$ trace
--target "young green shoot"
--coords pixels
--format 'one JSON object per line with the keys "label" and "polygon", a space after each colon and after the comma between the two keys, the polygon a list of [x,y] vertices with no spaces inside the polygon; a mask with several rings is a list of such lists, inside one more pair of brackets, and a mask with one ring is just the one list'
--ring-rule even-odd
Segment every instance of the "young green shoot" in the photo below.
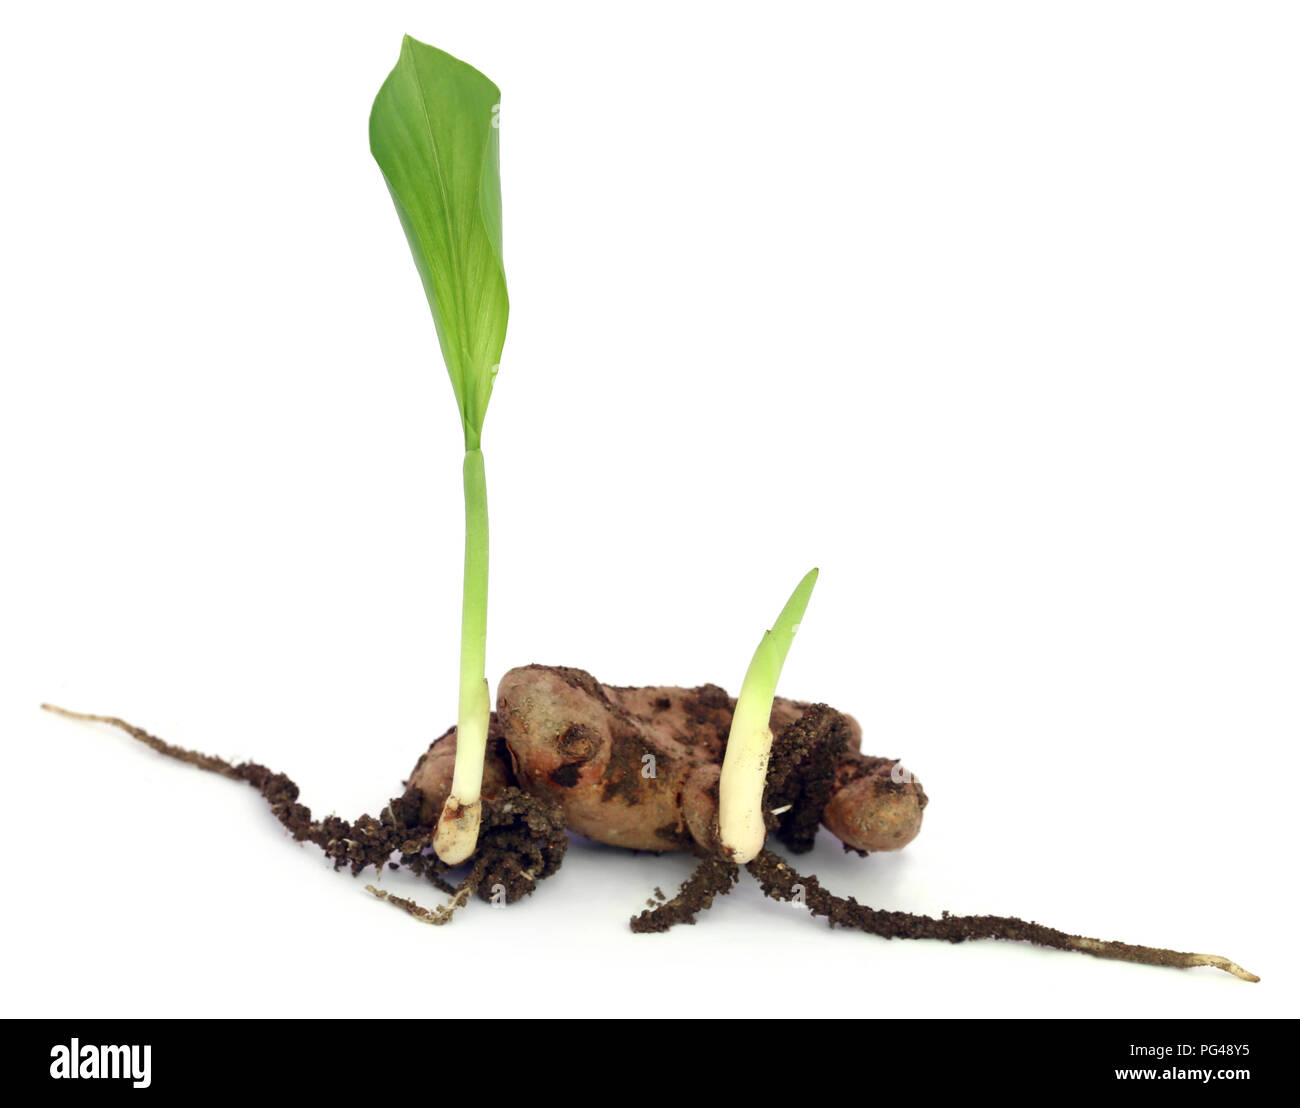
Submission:
{"label": "young green shoot", "polygon": [[500,94],[493,82],[472,67],[435,48],[405,36],[397,64],[378,92],[370,117],[370,146],[390,191],[422,281],[459,410],[464,439],[465,536],[457,750],[452,789],[439,820],[434,840],[436,854],[449,865],[465,861],[476,849],[481,815],[481,789],[491,705],[485,670],[488,569],[488,523],[486,481],[481,442],[482,427],[503,349],[509,307],[503,267],[498,133]]}
{"label": "young green shoot", "polygon": [[764,845],[766,833],[762,802],[773,738],[770,721],[778,681],[789,650],[802,619],[819,573],[814,568],[798,584],[772,628],[765,632],[751,660],[737,702],[727,743],[719,786],[719,828],[722,847],[736,864],[747,864],[757,857]]}

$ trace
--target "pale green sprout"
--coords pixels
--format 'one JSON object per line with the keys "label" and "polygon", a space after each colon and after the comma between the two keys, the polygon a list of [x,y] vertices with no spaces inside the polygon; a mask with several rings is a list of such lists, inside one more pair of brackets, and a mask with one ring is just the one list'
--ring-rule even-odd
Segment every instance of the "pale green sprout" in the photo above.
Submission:
{"label": "pale green sprout", "polygon": [[749,863],[762,851],[766,833],[762,802],[773,738],[770,722],[775,694],[785,659],[801,622],[819,573],[814,568],[799,582],[772,628],[764,633],[747,670],[737,702],[726,747],[719,787],[719,828],[722,847],[736,864]]}
{"label": "pale green sprout", "polygon": [[397,64],[378,92],[370,118],[370,148],[384,175],[422,281],[458,405],[464,437],[465,538],[457,750],[452,788],[433,837],[436,853],[446,863],[456,865],[475,852],[481,817],[481,788],[491,707],[485,669],[488,568],[488,526],[486,481],[481,442],[482,425],[500,361],[509,309],[503,266],[498,134],[500,95],[496,85],[476,69],[435,48],[405,36]]}

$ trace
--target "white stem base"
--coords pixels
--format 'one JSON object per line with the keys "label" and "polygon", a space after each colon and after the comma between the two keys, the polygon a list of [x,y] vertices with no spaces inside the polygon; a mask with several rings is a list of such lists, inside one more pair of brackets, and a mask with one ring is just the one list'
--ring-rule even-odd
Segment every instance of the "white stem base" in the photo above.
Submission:
{"label": "white stem base", "polygon": [[479,834],[482,807],[481,800],[476,800],[469,804],[462,804],[453,793],[445,804],[438,822],[433,842],[435,852],[440,860],[449,865],[457,865],[467,860],[475,852]]}
{"label": "white stem base", "polygon": [[734,863],[743,865],[753,860],[763,849],[766,836],[766,828],[761,803],[766,781],[772,741],[772,732],[765,726],[754,735],[737,734],[733,723],[732,736],[729,740],[719,784],[719,831],[722,847]]}

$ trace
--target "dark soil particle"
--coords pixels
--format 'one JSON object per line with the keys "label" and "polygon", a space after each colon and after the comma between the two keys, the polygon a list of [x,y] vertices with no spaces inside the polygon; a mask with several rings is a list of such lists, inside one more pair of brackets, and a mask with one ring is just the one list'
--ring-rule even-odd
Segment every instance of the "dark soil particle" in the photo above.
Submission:
{"label": "dark soil particle", "polygon": [[602,800],[609,801],[618,798],[628,805],[635,805],[641,803],[643,796],[641,785],[646,755],[656,758],[658,765],[657,773],[666,770],[666,757],[646,745],[635,728],[629,727],[610,746],[610,755],[602,779]]}
{"label": "dark soil particle", "polygon": [[[368,885],[366,890],[423,922],[438,925],[448,923],[473,894],[494,905],[514,903],[533,892],[538,882],[559,870],[569,842],[564,830],[562,810],[512,786],[505,789],[495,800],[484,799],[479,841],[469,872],[455,888],[440,882],[439,887],[453,896],[448,905],[427,908],[414,901]],[[418,856],[441,865],[433,855]]]}
{"label": "dark soil particle", "polygon": [[765,812],[789,808],[783,814],[768,817],[770,828],[793,853],[805,853],[812,848],[821,823],[822,814],[835,786],[840,759],[848,743],[848,723],[844,716],[823,704],[814,704],[794,723],[783,730],[774,740],[763,804]]}
{"label": "dark soil particle", "polygon": [[769,897],[787,902],[799,898],[813,915],[826,917],[832,927],[845,927],[892,939],[936,939],[956,943],[985,938],[1025,942],[1044,947],[1090,954],[1097,957],[1151,965],[1185,968],[1210,964],[1251,981],[1259,980],[1224,958],[1083,937],[1012,917],[984,916],[954,916],[945,912],[941,918],[872,909],[849,898],[839,897],[822,888],[815,876],[802,876],[777,855],[765,850],[746,867]]}
{"label": "dark soil particle", "polygon": [[717,857],[709,856],[701,859],[693,873],[682,885],[677,895],[664,903],[650,907],[631,919],[631,929],[638,933],[661,933],[680,923],[693,924],[698,913],[711,907],[715,896],[728,894],[738,879],[738,866]]}
{"label": "dark soil particle", "polygon": [[387,804],[378,819],[365,813],[352,822],[332,815],[316,821],[308,807],[298,802],[299,788],[289,777],[252,762],[233,764],[216,756],[199,753],[168,743],[116,717],[86,715],[50,708],[62,715],[114,725],[163,756],[251,785],[267,800],[272,812],[296,841],[309,841],[321,848],[337,869],[347,866],[355,876],[367,868],[407,868],[455,898],[450,908],[424,909],[414,902],[370,888],[377,895],[430,922],[442,923],[474,892],[485,900],[512,903],[533,892],[538,882],[558,871],[568,846],[562,809],[510,786],[493,800],[484,800],[479,844],[469,874],[455,887],[443,879],[449,868],[430,851],[434,826],[420,822],[422,794],[413,786]]}
{"label": "dark soil particle", "polygon": [[709,726],[713,721],[714,713],[721,712],[731,713],[731,701],[726,691],[719,686],[707,684],[694,689],[694,697],[684,701],[684,708],[689,721],[699,726]]}
{"label": "dark soil particle", "polygon": [[473,869],[482,873],[476,892],[487,901],[504,894],[505,903],[514,903],[533,892],[538,882],[554,874],[562,863],[569,841],[564,827],[563,810],[515,787],[507,787],[495,800],[484,800],[483,820]]}

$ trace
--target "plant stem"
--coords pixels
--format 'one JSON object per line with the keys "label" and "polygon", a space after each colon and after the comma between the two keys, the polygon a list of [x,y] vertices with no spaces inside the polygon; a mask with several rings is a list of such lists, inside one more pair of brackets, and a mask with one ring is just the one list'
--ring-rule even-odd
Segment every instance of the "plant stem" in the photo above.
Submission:
{"label": "plant stem", "polygon": [[482,450],[475,448],[466,451],[463,467],[465,511],[465,540],[457,745],[452,787],[440,818],[434,840],[435,852],[443,862],[454,866],[470,857],[477,844],[481,812],[481,789],[491,708],[490,696],[485,675],[489,545],[486,479]]}
{"label": "plant stem", "polygon": [[734,713],[724,757],[719,786],[719,829],[722,848],[735,864],[746,864],[758,855],[764,844],[766,833],[762,802],[773,737],[769,726],[774,697],[783,665],[816,581],[819,570],[813,569],[799,583],[770,631],[765,632],[747,670]]}

